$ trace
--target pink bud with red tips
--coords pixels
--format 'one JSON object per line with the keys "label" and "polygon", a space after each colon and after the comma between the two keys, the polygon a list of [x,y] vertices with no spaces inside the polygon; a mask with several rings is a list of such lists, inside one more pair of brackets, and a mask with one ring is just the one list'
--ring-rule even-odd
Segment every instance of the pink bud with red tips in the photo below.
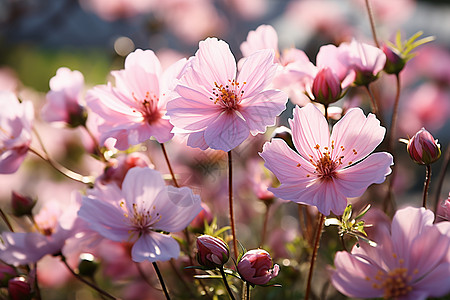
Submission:
{"label": "pink bud with red tips", "polygon": [[314,79],[312,87],[312,92],[316,101],[326,105],[333,103],[340,99],[342,90],[340,81],[336,74],[330,68],[326,67],[319,71]]}
{"label": "pink bud with red tips", "polygon": [[383,70],[387,73],[390,74],[399,74],[403,69],[406,63],[405,59],[401,57],[400,53],[399,53],[391,48],[385,44],[384,44],[382,48],[382,50],[386,56],[386,62]]}
{"label": "pink bud with red tips", "polygon": [[221,267],[228,261],[229,257],[229,249],[226,243],[222,240],[218,238],[208,235],[204,235],[197,238],[197,248],[198,250],[197,255],[197,259],[200,265],[209,268],[213,269],[217,267]]}
{"label": "pink bud with red tips", "polygon": [[271,279],[277,276],[279,271],[279,267],[277,264],[273,265],[272,259],[270,255],[267,251],[260,249],[255,249],[246,252],[242,257],[239,262],[237,267],[238,271],[242,278],[251,284],[256,285],[264,285],[268,283]]}
{"label": "pink bud with red tips", "polygon": [[439,158],[441,154],[440,145],[434,138],[426,129],[422,127],[408,142],[407,146],[407,150],[412,160],[419,164],[424,165],[428,165],[434,162]]}
{"label": "pink bud with red tips", "polygon": [[27,196],[22,195],[14,191],[12,191],[11,205],[13,213],[15,216],[19,217],[27,215],[31,216],[32,214],[32,210],[36,203],[36,201],[31,198]]}
{"label": "pink bud with red tips", "polygon": [[26,280],[25,278],[20,276],[21,277],[16,277],[8,281],[8,290],[10,298],[10,299],[15,300],[27,300],[32,299],[32,293],[31,288],[29,284]]}

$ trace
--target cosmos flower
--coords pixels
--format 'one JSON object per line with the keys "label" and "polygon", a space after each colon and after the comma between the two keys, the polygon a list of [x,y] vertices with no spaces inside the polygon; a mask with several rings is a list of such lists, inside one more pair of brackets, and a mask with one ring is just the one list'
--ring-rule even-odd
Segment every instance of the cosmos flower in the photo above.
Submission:
{"label": "cosmos flower", "polygon": [[360,247],[354,246],[351,252],[341,251],[336,254],[334,262],[336,268],[331,271],[331,282],[340,292],[350,297],[363,298],[377,298],[406,300],[411,299],[417,300],[443,296],[450,292],[449,280],[450,276],[450,257],[449,253],[450,239],[450,222],[442,222],[438,224],[433,224],[434,216],[433,212],[424,208],[407,207],[397,211],[391,224],[374,224],[374,236],[369,232],[369,237],[377,242],[379,246],[373,247],[365,243],[359,243]]}
{"label": "cosmos flower", "polygon": [[25,158],[31,142],[32,137],[31,133],[32,129],[32,122],[34,118],[34,111],[32,103],[27,101],[20,103],[16,96],[11,92],[1,91],[0,94],[0,174],[10,174],[16,172]]}
{"label": "cosmos flower", "polygon": [[347,203],[347,198],[361,196],[370,184],[377,183],[382,183],[391,171],[390,167],[393,163],[393,158],[390,154],[385,152],[370,154],[384,139],[385,129],[372,113],[366,117],[361,109],[357,108],[350,109],[345,115],[334,127],[330,137],[328,124],[321,112],[311,103],[302,108],[295,107],[293,117],[290,121],[293,137],[293,141],[298,153],[293,150],[281,139],[274,139],[264,145],[261,155],[265,161],[265,166],[275,174],[281,183],[281,187],[268,189],[277,197],[299,203],[316,206],[321,213],[329,216],[330,210],[337,215],[341,215],[345,210]]}
{"label": "cosmos flower", "polygon": [[162,143],[171,139],[173,135],[170,131],[173,127],[165,115],[169,88],[172,80],[178,76],[185,64],[185,59],[181,60],[170,67],[163,73],[160,63],[153,51],[138,49],[127,56],[125,63],[125,69],[112,72],[116,83],[115,88],[110,84],[97,86],[87,92],[86,99],[89,108],[103,119],[103,123],[98,127],[101,133],[100,142],[102,146],[109,137],[116,139],[115,147],[120,150],[125,150],[132,146],[148,140],[152,135],[158,142]]}
{"label": "cosmos flower", "polygon": [[271,83],[276,71],[276,66],[273,62],[274,54],[273,50],[261,50],[246,58],[241,69],[237,74],[236,61],[227,44],[215,38],[209,38],[200,42],[198,51],[192,61],[191,67],[188,67],[174,91],[179,95],[167,103],[167,113],[175,127],[174,132],[180,132],[188,135],[187,145],[203,149],[209,148],[229,151],[242,143],[250,133],[254,135],[265,132],[267,126],[275,125],[275,117],[284,110],[287,97],[282,91],[271,89],[264,89]]}
{"label": "cosmos flower", "polygon": [[78,214],[83,219],[89,223],[90,227],[104,237],[113,241],[134,243],[131,252],[133,261],[140,262],[147,260],[151,262],[167,260],[178,257],[180,249],[176,240],[164,232],[176,232],[184,230],[201,210],[200,198],[187,187],[177,188],[170,186],[166,186],[159,172],[147,167],[143,168],[135,167],[128,171],[123,182],[121,190],[116,184],[109,184],[100,189],[96,189],[89,195],[83,197],[83,202]]}

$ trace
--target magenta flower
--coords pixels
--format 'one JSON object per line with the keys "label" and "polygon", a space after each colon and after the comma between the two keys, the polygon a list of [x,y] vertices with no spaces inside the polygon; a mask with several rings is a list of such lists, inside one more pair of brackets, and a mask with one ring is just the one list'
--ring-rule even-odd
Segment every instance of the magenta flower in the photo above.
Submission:
{"label": "magenta flower", "polygon": [[165,115],[169,88],[172,81],[178,76],[185,64],[185,60],[180,60],[163,73],[158,59],[152,50],[144,51],[139,49],[128,55],[125,61],[125,69],[111,72],[115,79],[116,84],[115,88],[110,84],[95,87],[87,92],[86,100],[90,109],[105,121],[98,127],[101,134],[100,141],[101,145],[110,137],[116,139],[115,147],[120,150],[126,150],[131,145],[135,145],[145,141],[154,136],[158,142],[162,143],[171,139],[173,135],[170,131],[173,127]]}
{"label": "magenta flower", "polygon": [[75,125],[85,121],[84,110],[82,100],[82,93],[84,86],[84,78],[81,72],[75,70],[75,72],[63,67],[58,69],[55,76],[51,78],[49,83],[50,89],[46,96],[46,102],[41,111],[41,116],[44,121],[49,122],[63,122]]}
{"label": "magenta flower", "polygon": [[393,158],[390,154],[385,152],[370,154],[384,139],[385,129],[372,113],[365,117],[361,109],[353,107],[334,127],[330,137],[328,123],[320,111],[311,103],[300,109],[296,107],[290,124],[293,136],[293,141],[298,153],[294,152],[282,139],[274,139],[264,145],[261,155],[265,161],[265,166],[275,174],[281,183],[281,187],[268,189],[277,197],[299,203],[316,206],[321,213],[329,216],[330,210],[337,215],[341,215],[345,210],[348,197],[360,197],[370,184],[375,183],[382,183],[391,171],[390,167],[393,163]]}
{"label": "magenta flower", "polygon": [[178,257],[180,249],[178,243],[170,236],[160,232],[177,232],[183,230],[195,217],[202,210],[199,196],[193,194],[191,190],[185,187],[177,188],[170,186],[166,186],[159,172],[148,168],[135,167],[128,171],[123,182],[121,190],[116,184],[110,184],[101,189],[94,190],[91,195],[83,197],[83,202],[78,215],[88,223],[90,227],[104,237],[113,241],[134,243],[131,254],[133,261],[140,262],[147,260],[152,262],[163,261]]}
{"label": "magenta flower", "polygon": [[16,96],[12,92],[0,91],[0,174],[10,174],[16,172],[25,158],[31,142],[32,136],[32,122],[34,118],[34,111],[32,103],[27,101],[20,103]]}
{"label": "magenta flower", "polygon": [[254,285],[264,285],[268,283],[271,279],[277,276],[279,271],[279,267],[277,264],[273,265],[272,259],[270,255],[267,251],[260,249],[253,249],[255,250],[250,250],[245,253],[240,260],[237,266],[238,271],[242,278],[248,282]]}
{"label": "magenta flower", "polygon": [[180,132],[188,135],[187,145],[203,149],[209,148],[229,151],[242,143],[250,133],[254,135],[265,132],[267,126],[275,125],[275,117],[284,110],[287,97],[282,91],[271,89],[264,89],[270,84],[276,71],[276,66],[273,62],[274,55],[273,50],[261,50],[246,58],[239,73],[236,70],[236,62],[227,44],[214,38],[209,38],[199,43],[199,49],[192,60],[192,64],[181,78],[175,89],[178,96],[167,104],[167,113],[175,127],[174,132]]}
{"label": "magenta flower", "polygon": [[334,262],[336,269],[332,270],[331,277],[332,284],[342,293],[350,297],[365,298],[376,298],[381,297],[385,299],[416,300],[443,296],[450,292],[449,280],[450,276],[450,222],[443,222],[433,225],[434,213],[424,208],[417,208],[407,207],[396,212],[391,226],[374,223],[374,237],[369,232],[369,237],[377,242],[379,246],[373,247],[364,242],[360,243],[360,247],[354,246],[351,253],[343,251],[337,253]]}
{"label": "magenta flower", "polygon": [[357,41],[354,38],[351,43],[343,43],[338,47],[340,52],[339,57],[341,63],[352,69],[356,72],[355,84],[360,85],[366,85],[375,80],[376,80],[378,73],[383,70],[386,62],[386,56],[382,50],[376,47]]}

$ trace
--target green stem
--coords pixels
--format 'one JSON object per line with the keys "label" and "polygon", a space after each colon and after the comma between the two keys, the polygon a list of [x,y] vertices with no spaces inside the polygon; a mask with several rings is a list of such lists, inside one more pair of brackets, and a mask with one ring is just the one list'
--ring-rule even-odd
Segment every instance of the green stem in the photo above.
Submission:
{"label": "green stem", "polygon": [[264,216],[263,226],[261,240],[260,246],[263,247],[265,243],[265,240],[267,229],[268,220],[270,207],[271,207],[271,203],[266,203],[266,210]]}
{"label": "green stem", "polygon": [[373,16],[373,13],[370,5],[369,0],[365,0],[365,2],[369,18],[371,29],[375,45],[379,48],[380,46],[377,37],[376,33],[375,24]]}
{"label": "green stem", "polygon": [[163,143],[160,143],[165,159],[170,173],[175,187],[179,188],[180,187],[177,181],[175,176],[171,165],[169,160],[167,152]]}
{"label": "green stem", "polygon": [[307,285],[305,295],[305,300],[308,300],[310,295],[312,278],[314,266],[318,251],[320,243],[320,240],[322,233],[325,217],[322,213],[319,213],[319,220],[317,228],[316,234],[313,251],[311,259],[309,272],[307,281]]}
{"label": "green stem", "polygon": [[156,262],[152,262],[154,268],[159,280],[164,293],[167,300],[170,300],[170,297],[168,291],[166,287],[161,273],[158,267]]}
{"label": "green stem", "polygon": [[246,300],[250,300],[250,284],[247,283],[246,292],[246,296],[247,294],[246,299]]}
{"label": "green stem", "polygon": [[426,173],[424,185],[423,194],[423,201],[422,205],[425,209],[426,208],[427,198],[429,186],[431,178],[431,165],[427,164],[429,165],[426,165]]}
{"label": "green stem", "polygon": [[371,102],[371,110],[376,116],[378,113],[378,107],[377,102],[369,86],[370,85],[366,85],[365,87],[367,92],[368,92],[369,97]]}
{"label": "green stem", "polygon": [[74,271],[68,264],[64,255],[60,254],[61,260],[67,268],[72,274],[72,275],[80,281],[89,286],[101,294],[110,299],[116,300],[117,298],[111,295],[107,292],[103,290],[94,284],[85,279]]}
{"label": "green stem", "polygon": [[14,230],[9,220],[6,215],[0,207],[0,213],[1,217],[6,225],[7,225],[8,229],[12,232],[14,232]]}
{"label": "green stem", "polygon": [[34,263],[34,273],[35,271],[34,278],[34,283],[35,297],[37,300],[41,300],[41,294],[38,282],[37,264],[38,263]]}
{"label": "green stem", "polygon": [[230,218],[231,228],[233,240],[233,245],[235,260],[237,261],[238,256],[238,252],[236,234],[234,215],[233,208],[233,201],[232,180],[232,156],[231,151],[232,150],[228,151],[228,168],[229,172],[228,176],[229,182],[228,181],[229,199],[229,208]]}
{"label": "green stem", "polygon": [[394,145],[396,130],[396,126],[398,114],[398,110],[400,95],[401,86],[399,74],[396,74],[396,94],[394,104],[393,111],[391,119],[390,128],[388,135],[389,139],[388,144],[388,151],[393,154]]}
{"label": "green stem", "polygon": [[219,268],[224,284],[227,291],[229,295],[232,300],[235,300],[235,298],[232,292],[230,286],[229,288],[228,282],[226,278],[226,275],[224,271],[223,266]]}

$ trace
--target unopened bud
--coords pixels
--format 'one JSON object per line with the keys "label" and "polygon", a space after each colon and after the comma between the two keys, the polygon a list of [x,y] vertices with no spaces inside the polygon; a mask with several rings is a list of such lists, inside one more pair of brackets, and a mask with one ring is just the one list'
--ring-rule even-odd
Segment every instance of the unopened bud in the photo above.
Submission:
{"label": "unopened bud", "polygon": [[400,54],[394,49],[392,49],[385,44],[384,44],[382,48],[383,51],[386,56],[386,62],[384,67],[384,71],[389,74],[399,74],[403,69],[406,63],[406,60],[402,58]]}
{"label": "unopened bud", "polygon": [[422,128],[409,140],[407,146],[407,150],[412,160],[419,164],[424,165],[428,165],[436,161],[440,157],[441,153],[440,146],[437,140],[424,128]]}
{"label": "unopened bud", "polygon": [[204,235],[197,238],[197,259],[200,265],[209,268],[213,269],[217,267],[221,267],[228,261],[229,257],[229,249],[227,245],[224,241],[219,238],[207,235]]}
{"label": "unopened bud", "polygon": [[314,96],[314,101],[327,105],[335,102],[341,98],[341,94],[342,90],[340,81],[336,74],[329,68],[325,67],[318,72],[313,82],[312,88],[312,92]]}
{"label": "unopened bud", "polygon": [[272,259],[270,255],[267,251],[260,249],[255,249],[247,252],[243,255],[238,264],[237,268],[239,273],[243,279],[250,283],[254,285],[264,285],[268,283],[271,279],[277,276],[279,271],[279,267],[277,264],[273,265]]}
{"label": "unopened bud", "polygon": [[16,277],[8,281],[8,290],[10,298],[10,299],[15,300],[28,300],[32,299],[32,293],[30,285],[24,277],[20,276],[21,277]]}
{"label": "unopened bud", "polygon": [[32,210],[36,203],[36,201],[27,196],[24,196],[14,191],[12,191],[11,205],[13,214],[17,217],[26,216],[26,215],[31,216],[32,214]]}

